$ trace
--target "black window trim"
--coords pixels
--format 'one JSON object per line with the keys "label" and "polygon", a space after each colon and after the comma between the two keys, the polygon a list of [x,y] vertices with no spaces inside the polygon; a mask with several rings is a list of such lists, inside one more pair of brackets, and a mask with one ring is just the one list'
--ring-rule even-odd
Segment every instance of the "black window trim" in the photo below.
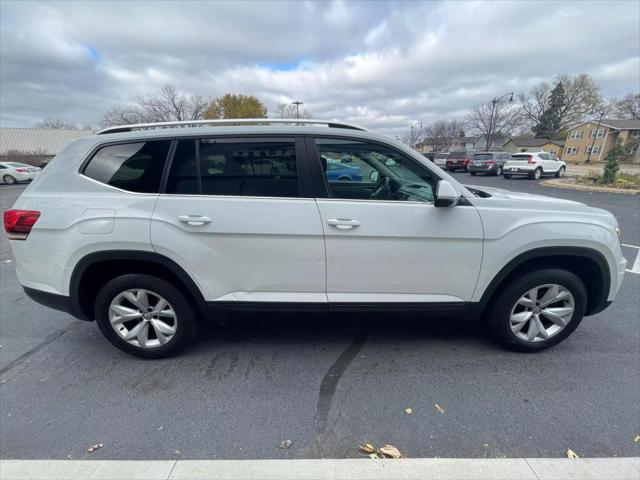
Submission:
{"label": "black window trim", "polygon": [[[165,195],[210,197],[261,198],[293,199],[308,198],[313,198],[313,193],[310,187],[309,171],[307,167],[308,162],[307,153],[304,143],[304,136],[297,134],[289,134],[285,133],[277,134],[272,133],[270,134],[254,134],[250,135],[244,134],[206,135],[190,135],[173,139],[176,145],[167,161],[161,184],[160,194]],[[234,195],[222,195],[206,194],[202,193],[202,187],[200,167],[199,144],[199,139],[214,139],[218,141],[231,143],[238,140],[249,142],[254,141],[268,141],[266,140],[281,141],[288,140],[293,141],[296,155],[297,182],[298,184],[298,195],[293,197],[250,196]],[[166,193],[166,187],[178,141],[192,139],[196,145],[196,167],[198,178],[198,194],[186,194]]]}

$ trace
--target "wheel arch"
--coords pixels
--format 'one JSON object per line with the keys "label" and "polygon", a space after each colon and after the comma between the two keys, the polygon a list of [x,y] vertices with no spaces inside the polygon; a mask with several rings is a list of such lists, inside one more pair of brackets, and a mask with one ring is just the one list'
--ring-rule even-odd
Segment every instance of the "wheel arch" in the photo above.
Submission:
{"label": "wheel arch", "polygon": [[95,252],[84,256],[76,265],[71,275],[69,289],[71,314],[83,320],[93,320],[93,303],[100,288],[109,280],[123,274],[130,273],[140,273],[154,275],[171,282],[178,288],[182,289],[196,311],[204,318],[207,314],[206,302],[201,291],[195,282],[182,267],[166,256],[153,252],[129,250],[114,250]]}
{"label": "wheel arch", "polygon": [[607,260],[601,253],[594,249],[585,247],[542,247],[523,252],[507,263],[491,281],[484,291],[479,301],[480,313],[484,313],[493,303],[502,285],[507,284],[513,277],[525,272],[547,268],[559,268],[568,270],[577,275],[582,281],[587,289],[588,301],[585,315],[591,315],[601,312],[608,304],[607,299],[611,283],[611,276]]}

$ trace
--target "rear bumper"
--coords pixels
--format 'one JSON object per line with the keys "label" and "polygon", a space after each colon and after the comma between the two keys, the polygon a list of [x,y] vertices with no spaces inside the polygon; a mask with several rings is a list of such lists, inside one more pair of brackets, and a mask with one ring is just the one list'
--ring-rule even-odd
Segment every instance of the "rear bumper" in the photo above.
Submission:
{"label": "rear bumper", "polygon": [[505,165],[503,168],[503,173],[510,175],[530,175],[535,171],[536,167],[532,165],[533,166],[509,166]]}
{"label": "rear bumper", "polygon": [[23,289],[27,296],[36,302],[47,307],[70,314],[76,318],[87,321],[89,319],[81,313],[68,296],[56,294],[23,286]]}
{"label": "rear bumper", "polygon": [[468,172],[487,173],[491,173],[497,171],[498,167],[498,165],[496,164],[477,166],[470,164],[467,168]]}

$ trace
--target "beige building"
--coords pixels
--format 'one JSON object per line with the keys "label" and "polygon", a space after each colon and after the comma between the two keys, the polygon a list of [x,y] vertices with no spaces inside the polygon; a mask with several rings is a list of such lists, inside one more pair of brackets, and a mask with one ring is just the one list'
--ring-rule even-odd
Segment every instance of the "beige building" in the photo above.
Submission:
{"label": "beige building", "polygon": [[534,152],[543,151],[554,154],[559,158],[562,158],[565,143],[564,140],[553,140],[541,138],[519,137],[515,137],[508,140],[503,146],[504,150],[512,153],[523,152]]}
{"label": "beige building", "polygon": [[624,160],[636,162],[640,162],[640,154],[638,146],[640,142],[640,120],[615,120],[603,119],[598,127],[598,121],[584,122],[573,127],[569,130],[564,149],[563,160],[571,162],[585,162],[591,153],[590,158],[591,162],[603,161],[610,150],[617,140],[621,140],[626,152]]}

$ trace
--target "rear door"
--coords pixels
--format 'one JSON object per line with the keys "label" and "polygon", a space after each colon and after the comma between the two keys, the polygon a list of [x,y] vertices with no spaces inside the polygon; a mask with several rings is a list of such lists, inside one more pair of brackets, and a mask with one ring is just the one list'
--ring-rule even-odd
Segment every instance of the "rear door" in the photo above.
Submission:
{"label": "rear door", "polygon": [[163,191],[158,199],[151,223],[151,236],[154,249],[183,266],[199,285],[207,301],[256,302],[326,302],[325,285],[325,260],[323,232],[317,207],[310,191],[302,158],[305,154],[304,141],[293,137],[270,137],[202,138],[181,139],[177,143]]}
{"label": "rear door", "polygon": [[[328,197],[316,199],[325,231],[327,264],[327,295],[330,303],[461,303],[471,299],[480,267],[482,253],[483,231],[478,211],[472,205],[449,208],[435,208],[432,197],[439,177],[429,167],[381,143],[340,138],[323,137],[310,140],[309,148],[316,156],[316,168],[325,165],[326,158],[347,158],[350,165],[357,165],[362,173],[362,181],[347,184],[337,181],[327,181]],[[316,178],[326,178],[326,171],[317,171]]]}

